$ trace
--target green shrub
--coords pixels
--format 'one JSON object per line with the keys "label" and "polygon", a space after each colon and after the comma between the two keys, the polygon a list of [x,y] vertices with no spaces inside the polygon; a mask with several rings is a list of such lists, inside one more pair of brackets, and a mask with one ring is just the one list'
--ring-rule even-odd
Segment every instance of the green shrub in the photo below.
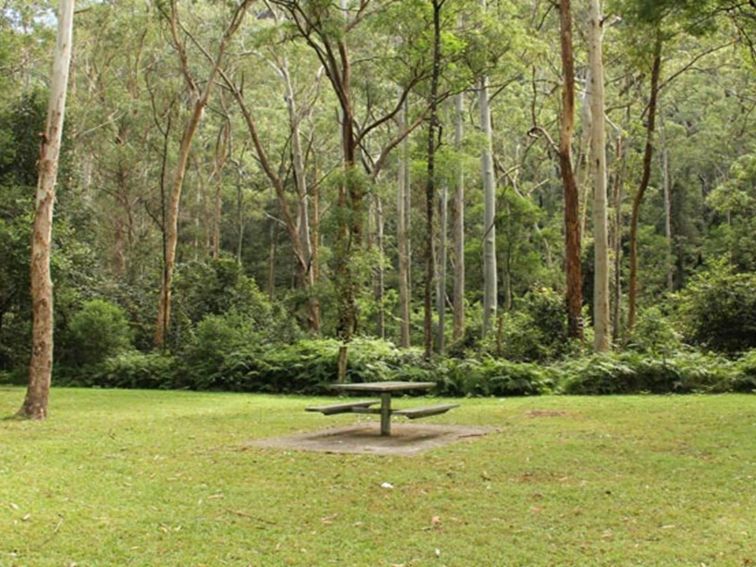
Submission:
{"label": "green shrub", "polygon": [[748,393],[752,392],[756,392],[756,349],[752,349],[736,363],[736,372],[732,386],[733,391]]}
{"label": "green shrub", "polygon": [[186,348],[180,353],[182,362],[182,370],[176,382],[183,387],[194,389],[239,389],[239,384],[243,381],[247,368],[243,360],[260,356],[266,342],[264,338],[255,328],[255,322],[248,316],[234,311],[219,315],[209,314],[196,326]]}
{"label": "green shrub", "polygon": [[118,354],[107,359],[95,367],[88,367],[83,369],[78,373],[70,373],[58,383],[68,385],[122,388],[170,389],[177,386],[175,381],[177,365],[175,359],[169,355],[157,353],[142,353],[138,351],[129,351]]}
{"label": "green shrub", "polygon": [[130,328],[124,311],[118,306],[107,301],[99,299],[95,299],[86,302],[79,311],[73,315],[64,338],[66,357],[66,362],[73,367],[94,366],[108,358],[131,348],[132,342],[132,332]]}
{"label": "green shrub", "polygon": [[722,392],[731,390],[734,373],[733,364],[726,359],[696,352],[682,352],[670,357],[662,358],[635,353],[615,354],[599,354],[579,359],[567,361],[559,366],[558,371],[563,377],[560,391],[567,394],[598,395],[612,394]]}
{"label": "green shrub", "polygon": [[232,258],[222,258],[206,262],[195,261],[184,264],[178,267],[174,286],[173,313],[170,335],[170,343],[173,349],[178,351],[186,347],[186,342],[191,339],[195,326],[210,315],[220,315],[236,313],[247,317],[255,330],[265,333],[266,337],[271,341],[292,342],[299,336],[295,321],[281,305],[271,302],[259,288],[253,278],[245,274],[241,266]]}
{"label": "green shrub", "polygon": [[727,353],[737,353],[756,347],[756,273],[747,273],[735,274],[726,264],[717,264],[707,271],[696,276],[687,287],[678,295],[677,306],[685,337],[689,342],[714,350]]}
{"label": "green shrub", "polygon": [[678,351],[682,348],[682,338],[668,318],[664,315],[659,307],[654,306],[641,312],[632,334],[629,338],[628,348],[638,352],[660,355],[668,355]]}
{"label": "green shrub", "polygon": [[534,364],[513,362],[502,359],[496,359],[489,356],[482,359],[448,360],[438,379],[440,393],[445,395],[462,396],[514,396],[537,395],[548,391],[552,384],[548,371]]}
{"label": "green shrub", "polygon": [[563,297],[553,290],[546,288],[537,288],[529,292],[517,303],[515,312],[503,314],[501,354],[507,359],[521,361],[546,361],[555,359],[565,354],[569,346]]}

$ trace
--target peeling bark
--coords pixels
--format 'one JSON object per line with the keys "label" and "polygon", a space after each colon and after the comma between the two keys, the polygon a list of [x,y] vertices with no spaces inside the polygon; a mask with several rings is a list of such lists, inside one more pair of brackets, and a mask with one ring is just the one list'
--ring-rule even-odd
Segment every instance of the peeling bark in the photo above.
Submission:
{"label": "peeling bark", "polygon": [[48,414],[48,404],[53,362],[53,287],[50,271],[52,228],[58,165],[66,103],[67,87],[72,51],[74,0],[59,0],[57,40],[54,57],[46,126],[40,149],[38,182],[36,192],[34,221],[32,234],[30,271],[32,310],[32,351],[29,368],[29,379],[25,399],[17,415],[28,419],[45,419]]}

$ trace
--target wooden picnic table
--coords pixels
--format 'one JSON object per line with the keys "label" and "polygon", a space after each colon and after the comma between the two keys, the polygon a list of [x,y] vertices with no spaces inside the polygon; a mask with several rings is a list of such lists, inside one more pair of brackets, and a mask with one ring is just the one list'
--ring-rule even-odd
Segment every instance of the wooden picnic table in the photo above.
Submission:
{"label": "wooden picnic table", "polygon": [[[373,393],[380,395],[380,400],[365,400],[335,404],[326,406],[308,407],[306,411],[317,411],[327,415],[346,412],[355,413],[380,414],[381,418],[381,426],[380,431],[382,436],[389,436],[391,432],[390,424],[392,415],[401,415],[410,419],[414,419],[442,413],[459,406],[455,404],[448,404],[428,407],[394,410],[390,407],[392,394],[420,390],[429,390],[435,386],[435,382],[385,381],[383,382],[346,383],[331,384],[330,388],[341,391]],[[380,402],[380,408],[369,407]]]}

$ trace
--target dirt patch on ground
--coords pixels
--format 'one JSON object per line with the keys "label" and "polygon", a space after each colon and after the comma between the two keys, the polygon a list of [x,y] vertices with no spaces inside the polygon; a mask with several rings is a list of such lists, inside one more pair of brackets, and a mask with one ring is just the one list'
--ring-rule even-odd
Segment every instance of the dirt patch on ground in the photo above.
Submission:
{"label": "dirt patch on ground", "polygon": [[533,418],[538,417],[556,417],[569,415],[566,411],[554,410],[542,410],[534,409],[526,412],[525,416]]}
{"label": "dirt patch on ground", "polygon": [[363,425],[327,429],[309,433],[250,441],[244,447],[254,447],[277,448],[332,453],[346,453],[380,455],[393,455],[408,456],[415,455],[433,448],[440,447],[457,441],[479,437],[495,431],[496,428],[447,425],[392,424],[392,433],[390,437],[381,436],[377,424]]}

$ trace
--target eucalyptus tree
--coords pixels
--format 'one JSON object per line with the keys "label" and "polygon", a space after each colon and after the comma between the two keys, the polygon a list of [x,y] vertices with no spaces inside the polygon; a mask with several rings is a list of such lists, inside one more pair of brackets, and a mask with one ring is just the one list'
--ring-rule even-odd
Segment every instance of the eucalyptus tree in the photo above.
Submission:
{"label": "eucalyptus tree", "polygon": [[[496,210],[496,180],[493,159],[493,137],[491,115],[488,90],[489,80],[487,74],[481,74],[479,81],[478,89],[480,116],[480,127],[484,136],[484,144],[481,156],[481,162],[484,198],[483,251],[483,335],[487,335],[491,331],[492,323],[496,319],[498,299],[498,277],[496,251],[496,228],[495,224]],[[485,11],[486,5],[485,0],[481,0],[481,5]]]}
{"label": "eucalyptus tree", "polygon": [[559,141],[559,152],[560,171],[564,187],[565,258],[567,315],[568,319],[568,336],[575,338],[582,338],[583,333],[581,321],[582,295],[581,240],[579,214],[579,198],[572,160],[572,139],[574,128],[575,96],[575,79],[572,34],[572,17],[570,0],[560,0],[559,6],[560,22],[560,39],[563,82],[561,123]]}
{"label": "eucalyptus tree", "polygon": [[[619,6],[630,27],[631,42],[646,66],[650,65],[648,100],[643,112],[646,132],[642,163],[642,172],[638,187],[633,198],[630,226],[628,305],[628,331],[632,331],[637,317],[638,275],[638,238],[641,206],[651,180],[660,92],[703,57],[722,47],[706,51],[693,57],[690,63],[673,72],[666,79],[662,75],[664,48],[671,40],[685,35],[702,36],[716,28],[716,19],[724,13],[737,21],[740,16],[739,4],[729,0],[708,0],[701,2],[690,0],[620,0]],[[744,30],[738,28],[742,39]]]}
{"label": "eucalyptus tree", "polygon": [[604,19],[599,0],[590,0],[588,46],[590,66],[591,100],[591,166],[593,181],[593,227],[595,271],[594,276],[594,305],[593,316],[595,333],[594,348],[599,353],[610,349],[611,332],[609,300],[609,270],[606,149],[604,78],[604,69],[602,48]]}
{"label": "eucalyptus tree", "polygon": [[[246,45],[243,58],[237,57],[219,72],[225,86],[233,95],[241,112],[257,161],[272,187],[282,222],[290,241],[296,264],[298,283],[307,296],[307,316],[309,329],[316,333],[321,329],[320,301],[314,290],[317,270],[316,261],[317,240],[313,238],[310,208],[310,191],[306,172],[307,160],[302,142],[302,124],[311,114],[319,98],[321,71],[309,65],[304,53],[295,52],[301,67],[310,76],[302,75],[314,85],[309,92],[297,90],[290,66],[288,50],[295,46],[272,47],[269,42],[278,35],[281,27],[280,17],[275,7],[269,13],[274,25],[258,30],[261,38]],[[291,149],[280,153],[290,155],[280,164],[276,163],[272,140],[272,132],[261,130],[259,117],[261,113],[248,101],[252,98],[244,86],[246,67],[242,64],[251,57],[255,67],[256,85],[264,88],[251,91],[253,96],[267,96],[272,86],[264,80],[264,74],[259,68],[272,69],[276,78],[281,83],[287,114],[286,139]],[[287,171],[293,169],[295,201],[293,207],[287,187]]]}
{"label": "eucalyptus tree", "polygon": [[[453,274],[453,329],[452,336],[454,340],[460,340],[464,334],[465,326],[465,227],[464,219],[465,209],[465,173],[462,159],[458,158],[452,209],[452,232],[454,265]],[[454,122],[455,126],[454,147],[459,157],[461,153],[464,134],[464,93],[458,93],[455,98]]]}
{"label": "eucalyptus tree", "polygon": [[242,0],[233,7],[231,15],[219,40],[212,61],[211,67],[202,85],[191,68],[187,48],[187,37],[193,37],[188,29],[183,25],[176,0],[171,0],[169,11],[162,11],[169,27],[171,40],[179,61],[179,68],[190,97],[190,113],[183,125],[177,162],[174,167],[167,210],[166,221],[165,263],[160,291],[157,320],[155,330],[155,346],[163,348],[171,314],[171,291],[178,240],[178,224],[181,196],[193,139],[204,113],[221,67],[225,53],[231,39],[242,23],[247,9],[254,0]]}
{"label": "eucalyptus tree", "polygon": [[[437,146],[437,134],[440,130],[440,123],[438,115],[439,83],[441,76],[441,62],[443,57],[441,47],[441,32],[442,10],[446,0],[431,0],[432,8],[432,68],[430,80],[429,105],[429,119],[427,143],[427,174],[425,186],[425,209],[426,221],[425,244],[425,277],[424,300],[424,337],[425,357],[429,358],[433,351],[432,312],[432,291],[435,272],[433,243],[434,231],[435,185],[436,181],[435,158]],[[440,228],[445,231],[445,226]]]}
{"label": "eucalyptus tree", "polygon": [[28,385],[24,401],[18,412],[18,416],[34,419],[43,419],[47,417],[53,362],[53,287],[50,268],[55,190],[58,172],[58,161],[63,130],[69,72],[73,43],[74,0],[60,0],[57,17],[57,39],[53,60],[47,121],[39,152],[39,173],[36,193],[31,255],[32,346]]}

